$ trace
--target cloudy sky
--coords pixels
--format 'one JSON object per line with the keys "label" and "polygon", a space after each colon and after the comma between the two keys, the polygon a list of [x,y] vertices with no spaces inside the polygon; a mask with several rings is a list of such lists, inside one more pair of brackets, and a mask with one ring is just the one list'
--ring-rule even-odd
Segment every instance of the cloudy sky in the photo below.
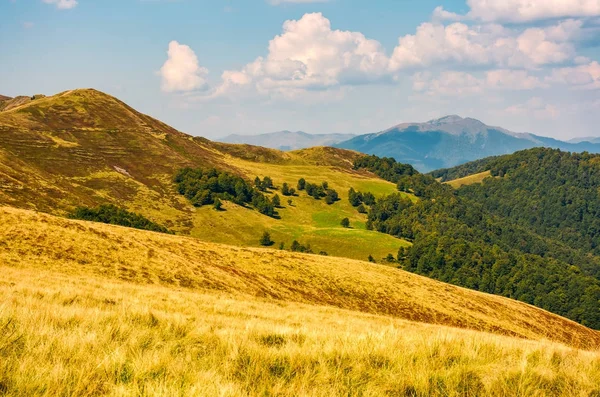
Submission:
{"label": "cloudy sky", "polygon": [[600,136],[600,0],[251,0],[0,0],[0,95],[52,94],[72,88],[94,87],[120,98],[134,107],[191,134],[215,138],[232,133],[253,134],[286,129],[318,133],[341,132],[372,133],[402,122],[423,121],[452,113],[477,118],[492,125],[566,139],[581,136]]}

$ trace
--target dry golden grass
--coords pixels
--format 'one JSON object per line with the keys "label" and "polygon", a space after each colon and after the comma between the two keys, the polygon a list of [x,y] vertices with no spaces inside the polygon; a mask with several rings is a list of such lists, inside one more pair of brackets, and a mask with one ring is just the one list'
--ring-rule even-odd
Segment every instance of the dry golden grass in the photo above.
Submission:
{"label": "dry golden grass", "polygon": [[[523,304],[446,285],[381,266],[347,260],[207,244],[191,239],[84,222],[76,222],[21,210],[0,209],[0,361],[0,394],[8,396],[155,396],[510,396],[597,396],[600,391],[600,351],[581,351],[557,342],[568,332],[574,343],[599,341],[595,332]],[[519,330],[532,340],[404,320],[416,314],[424,321],[470,326],[511,334]]]}
{"label": "dry golden grass", "polygon": [[77,276],[37,269],[3,267],[0,297],[0,394],[11,396],[293,396],[597,396],[600,379],[600,353],[582,351],[549,342],[530,341],[331,308],[214,292],[209,293],[155,285],[139,285],[92,276]]}
{"label": "dry golden grass", "polygon": [[484,172],[471,175],[461,178],[446,182],[449,185],[456,189],[462,186],[466,186],[482,182],[486,178],[491,176],[490,171],[486,171]]}
{"label": "dry golden grass", "polygon": [[597,348],[600,344],[600,334],[574,322],[522,303],[449,285],[389,267],[339,258],[297,254],[269,249],[242,248],[203,242],[195,239],[154,233],[95,223],[66,220],[48,215],[10,208],[1,208],[0,216],[0,264],[6,267],[52,271],[77,277],[92,276],[143,284],[183,287],[193,290],[211,290],[284,301],[324,305],[434,324],[446,325],[532,339],[556,341],[578,347]]}

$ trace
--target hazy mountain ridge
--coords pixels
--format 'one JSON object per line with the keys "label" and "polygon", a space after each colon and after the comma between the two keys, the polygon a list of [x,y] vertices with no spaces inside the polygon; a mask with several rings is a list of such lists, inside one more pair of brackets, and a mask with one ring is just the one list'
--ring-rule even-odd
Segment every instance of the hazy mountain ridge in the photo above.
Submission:
{"label": "hazy mountain ridge", "polygon": [[330,146],[350,139],[356,136],[355,134],[310,134],[300,131],[290,131],[286,130],[277,132],[255,135],[243,135],[233,134],[216,140],[220,142],[234,144],[248,144],[286,151],[289,150],[298,150],[318,146]]}
{"label": "hazy mountain ridge", "polygon": [[487,157],[508,154],[521,150],[537,147],[544,147],[560,149],[566,151],[600,153],[600,143],[586,142],[566,142],[529,133],[515,133],[500,127],[489,126],[478,120],[452,115],[422,123],[403,123],[378,133],[361,135],[334,146],[384,157],[392,157],[401,162],[408,163],[425,172],[443,168],[448,168]]}

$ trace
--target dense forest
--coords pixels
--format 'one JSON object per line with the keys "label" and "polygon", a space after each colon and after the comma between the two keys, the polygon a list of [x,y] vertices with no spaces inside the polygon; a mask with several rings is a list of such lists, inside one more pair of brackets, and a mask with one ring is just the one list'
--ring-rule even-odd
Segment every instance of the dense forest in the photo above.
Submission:
{"label": "dense forest", "polygon": [[276,216],[275,204],[262,192],[273,188],[272,180],[267,176],[262,180],[257,177],[254,182],[254,186],[241,177],[222,171],[214,169],[200,169],[184,168],[178,172],[174,179],[178,192],[190,200],[193,205],[199,207],[214,204],[216,200],[228,200],[243,206],[250,204],[262,214],[273,217]]}
{"label": "dense forest", "polygon": [[435,176],[411,173],[409,169],[390,163],[390,159],[383,159],[379,162],[371,156],[355,164],[356,168],[365,168],[398,184],[399,190],[412,192],[421,198],[416,204],[396,193],[380,199],[369,210],[367,227],[413,241],[412,249],[399,251],[398,260],[403,269],[451,283],[520,300],[562,315],[600,330],[600,283],[597,277],[600,264],[593,241],[596,236],[599,180],[595,169],[600,162],[599,156],[569,154],[549,149],[534,149],[490,160],[492,174],[503,178],[488,178],[484,183],[455,190],[436,181]]}
{"label": "dense forest", "polygon": [[117,225],[139,229],[165,233],[171,233],[168,229],[147,219],[143,216],[126,210],[113,205],[102,205],[96,208],[80,207],[76,208],[72,213],[68,214],[69,218],[103,223]]}

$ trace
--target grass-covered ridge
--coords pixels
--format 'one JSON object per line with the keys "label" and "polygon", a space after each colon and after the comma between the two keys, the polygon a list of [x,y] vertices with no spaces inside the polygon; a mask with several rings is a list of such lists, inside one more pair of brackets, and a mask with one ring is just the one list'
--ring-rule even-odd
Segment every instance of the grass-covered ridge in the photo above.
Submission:
{"label": "grass-covered ridge", "polygon": [[[269,231],[278,245],[283,242],[288,249],[294,240],[311,245],[316,252],[325,251],[332,255],[363,259],[371,255],[380,260],[408,243],[393,237],[365,230],[366,217],[347,203],[347,193],[351,187],[361,191],[370,191],[379,196],[393,192],[396,186],[367,172],[352,169],[353,162],[360,154],[339,149],[317,148],[288,153],[244,145],[228,145],[186,135],[148,116],[141,114],[117,99],[95,90],[75,90],[28,102],[0,114],[0,204],[64,215],[70,213],[78,206],[93,208],[105,204],[112,204],[138,214],[179,234],[190,235],[213,242],[257,247],[263,231]],[[229,201],[222,202],[222,211],[216,212],[209,206],[195,208],[192,202],[178,193],[173,178],[180,169],[187,168],[215,169],[242,178],[250,184],[257,177],[271,177],[279,190],[270,190],[266,196],[270,201],[277,193],[281,198],[281,208],[276,208],[279,219],[274,220]],[[315,200],[303,193],[293,197],[283,197],[280,189],[285,182],[294,188],[301,177],[318,184],[327,181],[331,189],[339,193],[339,200],[329,207],[324,200]],[[343,218],[349,218],[352,228],[344,228],[339,224]]]}
{"label": "grass-covered ridge", "polygon": [[[298,396],[377,395],[461,396],[466,395],[506,396],[518,389],[521,395],[588,396],[598,391],[600,354],[596,351],[580,351],[552,341],[597,349],[600,335],[575,323],[524,304],[455,287],[382,266],[340,259],[203,243],[193,239],[67,219],[4,207],[0,212],[0,222],[10,227],[0,229],[0,269],[3,275],[0,294],[0,382],[4,395],[214,395],[225,392],[229,396],[267,395]],[[449,327],[443,324],[491,331],[487,333]]]}
{"label": "grass-covered ridge", "polygon": [[300,254],[272,249],[243,248],[203,242],[196,239],[124,228],[96,223],[69,220],[38,213],[2,207],[0,219],[7,227],[0,231],[0,264],[16,268],[46,270],[78,277],[99,277],[145,284],[188,288],[194,290],[215,290],[287,301],[324,305],[443,325],[448,325],[532,339],[549,339],[577,346],[600,347],[600,334],[573,322],[525,304],[499,297],[448,285],[390,267],[340,258]]}

